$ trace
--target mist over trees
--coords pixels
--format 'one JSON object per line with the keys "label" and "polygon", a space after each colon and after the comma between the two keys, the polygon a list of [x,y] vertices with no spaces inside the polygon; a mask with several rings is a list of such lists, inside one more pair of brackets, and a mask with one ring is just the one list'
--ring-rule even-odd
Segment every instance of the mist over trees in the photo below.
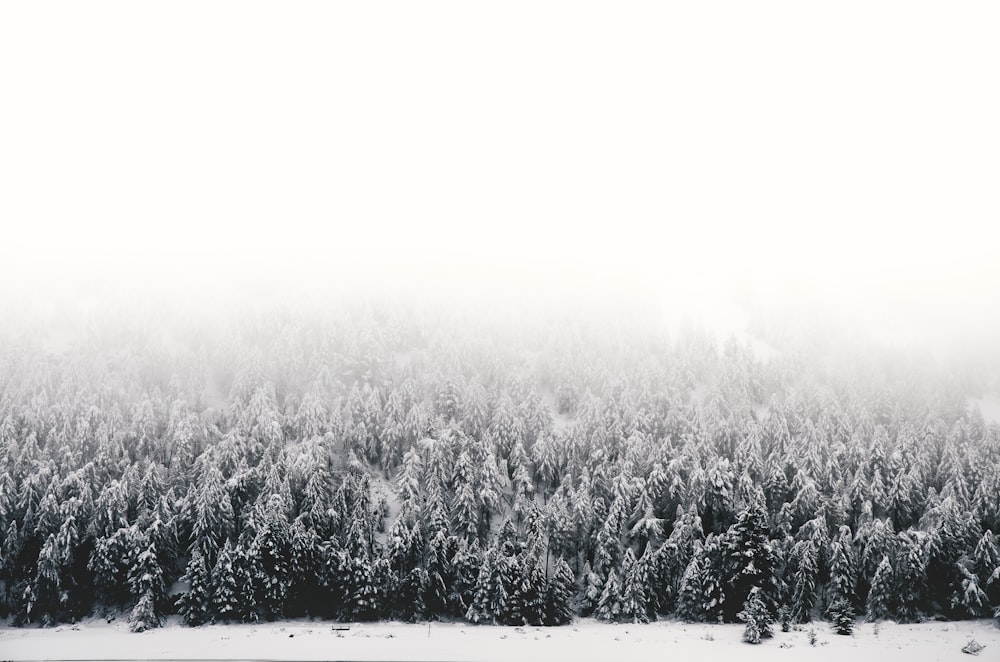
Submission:
{"label": "mist over trees", "polygon": [[90,323],[57,348],[44,337],[7,333],[0,347],[0,613],[18,624],[67,622],[92,614],[126,616],[135,631],[156,627],[175,612],[189,625],[308,616],[344,620],[467,620],[473,623],[564,625],[578,614],[627,623],[674,617],[690,621],[748,621],[748,641],[765,637],[779,612],[795,623],[829,618],[847,632],[854,615],[893,620],[990,617],[1000,605],[1000,429],[967,406],[973,385],[919,358],[870,353],[847,358],[778,351],[764,358],[747,343],[691,330],[669,336],[659,329],[561,319],[500,324],[377,307],[356,307],[335,314],[257,313],[216,325],[149,317]]}

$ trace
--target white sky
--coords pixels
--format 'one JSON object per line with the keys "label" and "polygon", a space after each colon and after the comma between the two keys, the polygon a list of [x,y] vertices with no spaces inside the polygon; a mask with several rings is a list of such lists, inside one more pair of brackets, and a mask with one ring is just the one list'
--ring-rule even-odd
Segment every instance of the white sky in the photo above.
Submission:
{"label": "white sky", "polygon": [[537,288],[577,297],[643,295],[703,310],[739,297],[781,307],[809,302],[843,316],[894,320],[918,336],[943,318],[963,320],[939,331],[948,336],[990,323],[1000,290],[997,253],[1000,213],[1000,6],[993,2],[837,2],[557,3],[504,1],[499,3],[26,2],[0,4],[0,291],[21,299],[77,299],[113,291],[194,293],[322,287],[518,293]]}

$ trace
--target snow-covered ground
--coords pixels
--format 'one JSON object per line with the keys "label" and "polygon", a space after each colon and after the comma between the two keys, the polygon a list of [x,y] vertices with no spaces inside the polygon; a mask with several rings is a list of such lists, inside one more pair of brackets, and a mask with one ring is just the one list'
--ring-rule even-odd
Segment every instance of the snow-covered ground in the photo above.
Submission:
{"label": "snow-covered ground", "polygon": [[[51,629],[0,627],[0,659],[188,659],[477,660],[626,660],[633,662],[648,660],[823,660],[856,662],[904,660],[911,662],[967,659],[960,650],[972,638],[986,647],[978,657],[987,660],[1000,660],[1000,630],[989,620],[898,625],[893,623],[859,624],[853,636],[838,636],[823,622],[784,634],[776,629],[774,638],[756,646],[741,643],[742,626],[689,624],[672,621],[638,625],[611,625],[588,620],[557,628],[472,626],[460,623],[405,624],[397,623],[351,624],[349,631],[337,632],[331,622],[290,621],[268,624],[213,625],[187,629],[172,619],[165,628],[134,635],[122,619],[111,624],[95,619]],[[816,645],[809,644],[809,627],[816,628]]]}

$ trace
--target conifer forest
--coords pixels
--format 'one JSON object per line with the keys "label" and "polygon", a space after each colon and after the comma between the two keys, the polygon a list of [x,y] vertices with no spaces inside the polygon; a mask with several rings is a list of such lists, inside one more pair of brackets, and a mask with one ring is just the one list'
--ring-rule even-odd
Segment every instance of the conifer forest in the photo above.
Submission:
{"label": "conifer forest", "polygon": [[767,637],[772,623],[829,622],[849,632],[854,621],[1000,618],[1000,427],[969,404],[978,386],[922,357],[875,351],[846,356],[786,347],[765,351],[747,339],[722,339],[691,327],[670,334],[653,326],[597,323],[581,318],[493,322],[360,305],[332,313],[247,314],[224,322],[166,322],[153,315],[84,325],[57,343],[44,333],[6,333],[0,351],[0,614],[16,624],[54,625],[92,616],[127,619],[133,631],[155,628],[175,613],[188,625],[308,617],[323,620],[467,621],[473,624],[561,625],[583,615],[611,622],[752,622],[746,637]]}

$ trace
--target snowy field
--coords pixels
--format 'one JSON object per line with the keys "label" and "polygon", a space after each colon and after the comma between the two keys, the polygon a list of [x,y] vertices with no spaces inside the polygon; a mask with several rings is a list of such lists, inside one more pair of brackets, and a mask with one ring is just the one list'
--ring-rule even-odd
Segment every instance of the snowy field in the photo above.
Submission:
{"label": "snowy field", "polygon": [[[0,659],[113,659],[440,660],[629,660],[833,660],[853,662],[903,660],[920,661],[972,659],[960,651],[971,638],[986,646],[978,658],[1000,661],[1000,630],[989,620],[898,625],[893,623],[859,624],[853,636],[836,636],[824,622],[786,633],[776,630],[774,638],[756,647],[740,642],[743,626],[690,624],[671,621],[639,625],[613,625],[582,619],[571,625],[557,628],[474,626],[458,623],[407,624],[397,623],[350,624],[350,631],[336,632],[330,622],[289,621],[264,625],[220,625],[186,628],[172,621],[164,628],[133,635],[123,620],[110,623],[97,619],[50,629],[0,627]],[[816,645],[809,644],[809,627],[815,627]]]}

